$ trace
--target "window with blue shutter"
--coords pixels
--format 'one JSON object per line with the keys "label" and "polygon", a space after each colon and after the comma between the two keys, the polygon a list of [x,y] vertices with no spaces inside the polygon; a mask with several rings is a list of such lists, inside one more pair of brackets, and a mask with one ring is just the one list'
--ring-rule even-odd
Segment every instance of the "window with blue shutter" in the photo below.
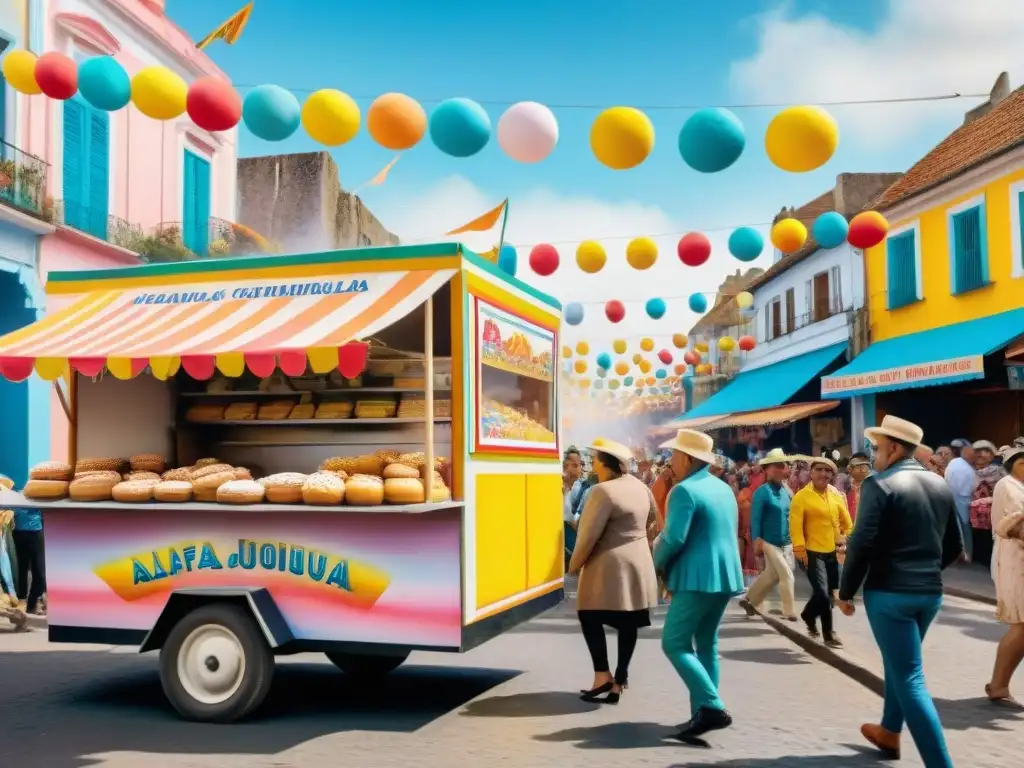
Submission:
{"label": "window with blue shutter", "polygon": [[208,255],[209,225],[211,206],[211,182],[209,161],[186,149],[184,157],[183,190],[183,240],[185,247],[199,256],[204,257]]}
{"label": "window with blue shutter", "polygon": [[[5,78],[0,73],[0,140],[6,143],[7,139],[6,129],[7,113],[7,108],[8,85]],[[3,148],[3,156],[5,160],[8,156],[8,149],[5,145]]]}
{"label": "window with blue shutter", "polygon": [[109,152],[110,148],[109,113],[91,108],[88,113],[89,123],[89,163],[88,174],[89,196],[89,213],[85,231],[98,238],[106,240],[108,231],[109,195]]}
{"label": "window with blue shutter", "polygon": [[1021,252],[1018,256],[1021,262],[1019,266],[1024,270],[1024,191],[1017,192],[1017,198],[1016,202],[1018,213],[1018,225],[1020,237],[1020,242],[1022,243]]}
{"label": "window with blue shutter", "polygon": [[93,108],[76,97],[63,103],[63,161],[62,165],[64,224],[102,239],[107,237],[109,197],[109,149],[110,137],[108,113]]}
{"label": "window with blue shutter", "polygon": [[988,284],[987,234],[985,225],[984,206],[978,205],[950,215],[951,274],[952,294],[959,294],[975,290]]}
{"label": "window with blue shutter", "polygon": [[915,230],[911,229],[887,239],[887,275],[888,309],[894,309],[908,305],[917,301],[917,274]]}

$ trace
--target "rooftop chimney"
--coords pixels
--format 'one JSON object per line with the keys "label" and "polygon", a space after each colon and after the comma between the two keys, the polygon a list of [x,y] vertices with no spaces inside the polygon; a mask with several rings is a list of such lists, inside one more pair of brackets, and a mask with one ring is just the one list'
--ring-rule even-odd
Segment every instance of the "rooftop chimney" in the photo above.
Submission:
{"label": "rooftop chimney", "polygon": [[987,101],[965,113],[964,126],[984,116],[990,112],[1000,103],[1011,94],[1011,88],[1008,72],[1003,71],[997,78]]}

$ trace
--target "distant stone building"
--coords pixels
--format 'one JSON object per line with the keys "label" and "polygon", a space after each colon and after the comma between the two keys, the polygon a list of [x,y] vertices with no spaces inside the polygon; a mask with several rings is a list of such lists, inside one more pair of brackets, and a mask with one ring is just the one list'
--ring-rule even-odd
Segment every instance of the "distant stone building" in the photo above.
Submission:
{"label": "distant stone building", "polygon": [[337,165],[327,151],[285,155],[245,158],[238,161],[237,191],[238,199],[237,221],[258,232],[285,252],[301,252],[399,244],[399,238],[387,230],[358,197],[342,190]]}

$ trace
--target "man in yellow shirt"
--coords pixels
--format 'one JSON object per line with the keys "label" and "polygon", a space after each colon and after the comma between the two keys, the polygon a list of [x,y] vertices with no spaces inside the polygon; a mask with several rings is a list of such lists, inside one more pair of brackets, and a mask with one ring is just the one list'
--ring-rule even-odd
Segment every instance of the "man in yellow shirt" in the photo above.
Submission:
{"label": "man in yellow shirt", "polygon": [[795,559],[805,567],[813,594],[800,615],[812,637],[818,636],[817,622],[820,617],[822,634],[825,644],[831,647],[842,647],[842,643],[833,629],[833,596],[839,585],[839,562],[837,558],[837,547],[842,546],[854,527],[843,495],[830,484],[837,470],[833,461],[822,456],[811,459],[810,482],[795,494],[790,504],[790,530]]}

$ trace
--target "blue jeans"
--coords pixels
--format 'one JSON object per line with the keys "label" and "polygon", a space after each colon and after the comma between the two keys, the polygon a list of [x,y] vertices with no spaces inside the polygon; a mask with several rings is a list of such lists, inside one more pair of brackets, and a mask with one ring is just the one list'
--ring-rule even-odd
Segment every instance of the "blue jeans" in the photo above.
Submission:
{"label": "blue jeans", "polygon": [[665,618],[662,639],[663,651],[687,687],[690,695],[691,717],[702,707],[719,710],[726,709],[718,694],[719,671],[718,662],[718,637],[719,627],[731,597],[727,593],[679,592],[674,594]]}
{"label": "blue jeans", "polygon": [[922,642],[930,625],[941,607],[941,594],[917,594],[866,590],[863,599],[868,619],[883,659],[885,683],[882,727],[891,732],[900,733],[905,721],[926,768],[952,768],[953,764],[948,752],[939,716],[925,683],[922,660]]}

